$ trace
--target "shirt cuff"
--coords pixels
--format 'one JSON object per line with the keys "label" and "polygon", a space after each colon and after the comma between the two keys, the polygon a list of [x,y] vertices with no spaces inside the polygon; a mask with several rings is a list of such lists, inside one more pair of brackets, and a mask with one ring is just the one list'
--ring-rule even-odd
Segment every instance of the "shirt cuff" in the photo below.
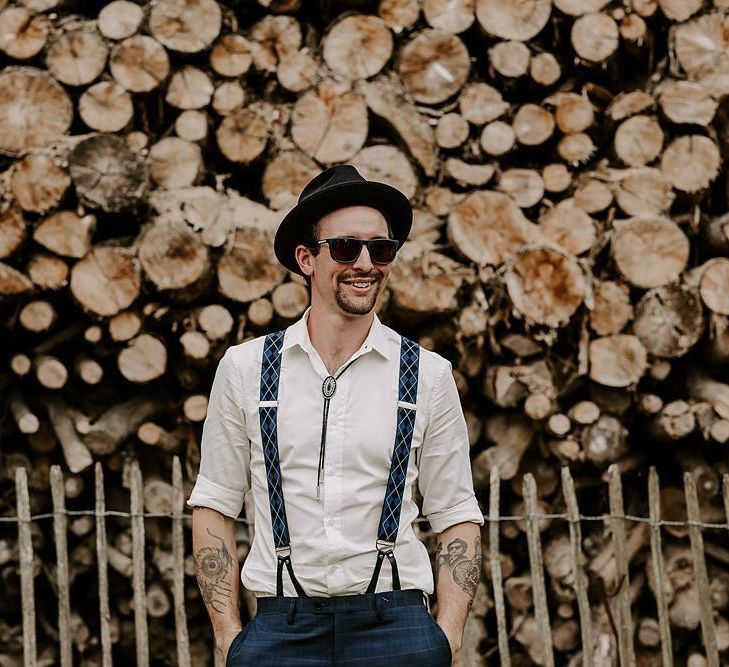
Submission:
{"label": "shirt cuff", "polygon": [[434,533],[440,533],[452,526],[459,523],[468,521],[476,523],[480,525],[484,525],[484,518],[475,496],[472,495],[456,505],[434,513],[427,515],[428,520]]}
{"label": "shirt cuff", "polygon": [[215,483],[198,474],[195,485],[187,502],[187,505],[193,507],[198,506],[210,508],[216,510],[226,516],[236,519],[239,515],[243,506],[244,498],[244,493],[232,490]]}

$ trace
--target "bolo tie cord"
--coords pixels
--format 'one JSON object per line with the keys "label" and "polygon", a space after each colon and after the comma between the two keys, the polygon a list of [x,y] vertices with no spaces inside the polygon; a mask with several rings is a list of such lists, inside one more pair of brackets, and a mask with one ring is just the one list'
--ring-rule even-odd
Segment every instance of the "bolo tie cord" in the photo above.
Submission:
{"label": "bolo tie cord", "polygon": [[317,501],[320,501],[320,493],[323,480],[324,461],[325,457],[326,438],[328,417],[330,401],[336,391],[337,384],[336,382],[342,375],[359,357],[351,361],[335,376],[330,375],[325,378],[322,384],[322,394],[324,398],[324,403],[322,417],[322,433],[320,445],[319,462],[317,478]]}

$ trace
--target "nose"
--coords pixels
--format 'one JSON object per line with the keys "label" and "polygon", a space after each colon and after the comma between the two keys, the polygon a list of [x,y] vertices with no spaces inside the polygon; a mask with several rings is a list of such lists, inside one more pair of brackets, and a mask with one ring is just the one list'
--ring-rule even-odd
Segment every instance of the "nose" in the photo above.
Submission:
{"label": "nose", "polygon": [[358,269],[363,272],[371,270],[373,268],[373,264],[370,257],[367,245],[363,244],[361,251],[357,259],[352,266],[354,269]]}

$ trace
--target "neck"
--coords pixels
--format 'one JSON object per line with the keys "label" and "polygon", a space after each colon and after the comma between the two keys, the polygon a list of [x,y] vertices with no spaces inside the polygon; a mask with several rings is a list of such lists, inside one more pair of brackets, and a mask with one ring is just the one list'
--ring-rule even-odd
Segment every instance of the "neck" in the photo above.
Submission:
{"label": "neck", "polygon": [[330,373],[334,373],[340,365],[346,361],[364,342],[370,330],[374,317],[374,311],[362,316],[349,316],[319,308],[313,302],[307,321],[307,326],[310,339],[313,346],[317,351]]}

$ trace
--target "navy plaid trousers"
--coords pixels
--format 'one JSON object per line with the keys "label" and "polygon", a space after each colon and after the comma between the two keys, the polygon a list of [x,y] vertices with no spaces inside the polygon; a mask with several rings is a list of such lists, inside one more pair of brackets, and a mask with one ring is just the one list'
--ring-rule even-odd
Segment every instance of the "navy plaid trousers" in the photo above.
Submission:
{"label": "navy plaid trousers", "polygon": [[411,664],[421,667],[450,667],[452,658],[447,638],[424,605],[422,591],[404,590],[326,598],[278,597],[258,599],[258,613],[232,641],[225,667],[329,667],[362,666],[372,667]]}

